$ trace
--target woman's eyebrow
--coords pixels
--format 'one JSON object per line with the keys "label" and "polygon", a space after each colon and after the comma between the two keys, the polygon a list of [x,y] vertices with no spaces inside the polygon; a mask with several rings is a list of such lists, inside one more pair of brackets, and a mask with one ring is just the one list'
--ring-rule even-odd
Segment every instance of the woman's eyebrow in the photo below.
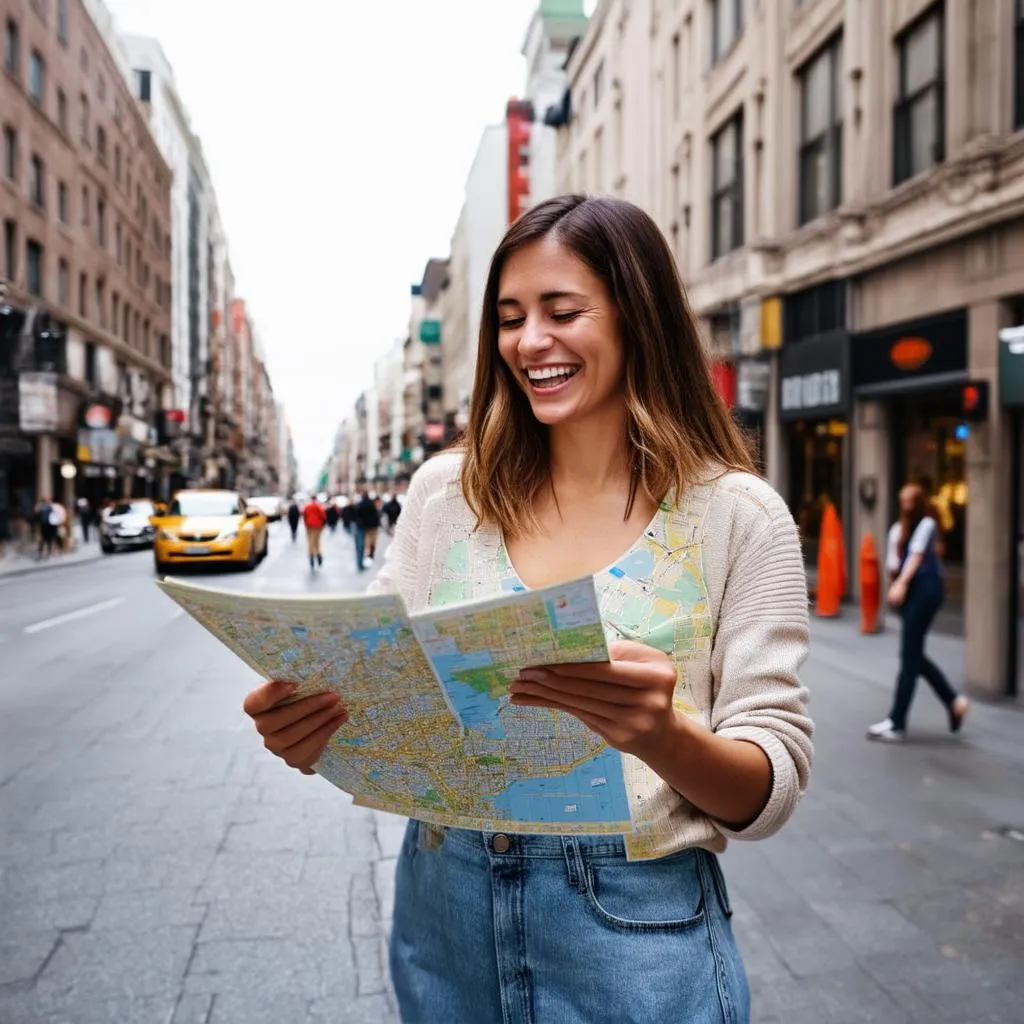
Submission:
{"label": "woman's eyebrow", "polygon": [[[569,299],[582,300],[586,297],[580,293],[569,291],[560,290],[558,291],[550,291],[542,293],[540,297],[541,301],[545,302],[563,299]],[[516,306],[520,305],[520,301],[512,297],[501,297],[496,304],[500,307],[505,306]]]}

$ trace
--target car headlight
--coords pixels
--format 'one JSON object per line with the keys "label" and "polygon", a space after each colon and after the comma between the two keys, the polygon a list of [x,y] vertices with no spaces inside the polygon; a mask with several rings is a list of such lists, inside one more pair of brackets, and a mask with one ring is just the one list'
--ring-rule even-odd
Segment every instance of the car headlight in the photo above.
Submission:
{"label": "car headlight", "polygon": [[176,542],[178,538],[171,532],[165,529],[160,529],[157,535],[160,539],[171,542]]}
{"label": "car headlight", "polygon": [[217,537],[218,541],[228,541],[237,538],[238,534],[238,529],[232,529],[222,533]]}

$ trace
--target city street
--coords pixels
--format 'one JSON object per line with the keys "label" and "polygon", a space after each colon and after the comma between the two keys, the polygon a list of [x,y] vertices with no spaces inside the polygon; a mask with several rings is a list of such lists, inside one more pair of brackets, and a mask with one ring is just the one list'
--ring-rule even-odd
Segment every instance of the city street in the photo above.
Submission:
{"label": "city street", "polygon": [[[4,1024],[299,1024],[306,1021],[384,1024],[397,1019],[387,980],[385,946],[394,860],[405,824],[397,818],[357,809],[335,788],[287,769],[265,751],[239,707],[255,676],[156,590],[148,552],[0,580],[0,1020]],[[767,843],[730,846],[724,865],[760,1024],[906,1024],[1020,1022],[1024,981],[1024,713],[1006,706],[976,705],[959,740],[946,734],[943,712],[925,691],[914,710],[912,740],[901,747],[868,745],[863,728],[887,711],[898,636],[859,637],[851,610],[840,621],[815,622],[815,648],[806,670],[817,727],[817,760],[810,794],[787,830]],[[216,574],[211,584],[271,591],[354,590],[368,582],[354,571],[351,539],[341,531],[326,538],[324,569],[312,575],[282,523],[272,528],[269,559],[252,574]],[[958,681],[962,675],[963,641],[937,635],[930,649]]]}

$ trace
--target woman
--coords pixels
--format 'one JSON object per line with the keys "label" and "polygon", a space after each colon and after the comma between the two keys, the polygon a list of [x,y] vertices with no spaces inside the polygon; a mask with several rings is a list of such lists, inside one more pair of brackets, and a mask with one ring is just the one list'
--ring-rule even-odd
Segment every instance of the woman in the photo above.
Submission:
{"label": "woman", "polygon": [[885,742],[900,742],[905,739],[907,718],[915,690],[917,677],[923,675],[947,710],[950,732],[958,733],[969,708],[969,700],[957,693],[939,667],[924,654],[927,633],[944,598],[944,584],[938,550],[940,539],[936,520],[929,514],[925,491],[917,484],[908,484],[899,493],[900,517],[889,530],[887,548],[887,566],[892,578],[888,594],[889,604],[899,610],[902,620],[900,667],[892,710],[887,718],[869,727],[867,739]]}
{"label": "woman", "polygon": [[[526,668],[510,688],[517,711],[503,722],[507,736],[553,710],[575,716],[622,753],[636,832],[628,836],[498,835],[409,823],[398,869],[390,966],[403,1020],[473,1024],[496,1021],[629,1021],[746,1022],[750,995],[730,926],[731,908],[716,856],[728,837],[760,840],[785,824],[807,784],[812,752],[805,693],[796,676],[809,644],[806,587],[797,533],[785,504],[750,469],[750,458],[713,386],[709,364],[666,243],[648,215],[622,200],[566,195],[535,206],[510,228],[494,256],[485,291],[472,410],[462,450],[432,459],[414,475],[378,587],[398,589],[411,609],[594,574],[610,641],[610,664]],[[274,681],[250,693],[245,703],[269,749],[308,774],[346,712],[323,698],[281,706],[289,685]]]}

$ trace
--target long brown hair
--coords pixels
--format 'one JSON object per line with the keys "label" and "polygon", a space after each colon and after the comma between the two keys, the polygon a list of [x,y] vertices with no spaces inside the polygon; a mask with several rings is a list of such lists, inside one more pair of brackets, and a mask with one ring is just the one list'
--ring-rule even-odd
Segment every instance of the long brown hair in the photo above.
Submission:
{"label": "long brown hair", "polygon": [[714,386],[709,361],[668,245],[653,220],[637,206],[616,198],[566,195],[539,203],[511,225],[493,256],[484,293],[472,403],[465,437],[461,481],[464,496],[480,524],[496,525],[509,537],[537,525],[532,509],[535,496],[549,481],[548,428],[535,419],[527,398],[498,352],[498,302],[501,273],[509,256],[550,233],[604,283],[617,310],[623,350],[631,486],[625,515],[628,519],[638,490],[657,502],[671,494],[680,495],[713,463],[720,468],[754,472],[750,453]]}
{"label": "long brown hair", "polygon": [[932,514],[929,501],[921,485],[914,483],[905,485],[901,490],[900,495],[908,493],[913,495],[913,503],[909,511],[904,510],[901,500],[899,517],[900,529],[900,537],[898,547],[898,553],[901,561],[905,553],[908,544],[916,528],[924,518]]}

